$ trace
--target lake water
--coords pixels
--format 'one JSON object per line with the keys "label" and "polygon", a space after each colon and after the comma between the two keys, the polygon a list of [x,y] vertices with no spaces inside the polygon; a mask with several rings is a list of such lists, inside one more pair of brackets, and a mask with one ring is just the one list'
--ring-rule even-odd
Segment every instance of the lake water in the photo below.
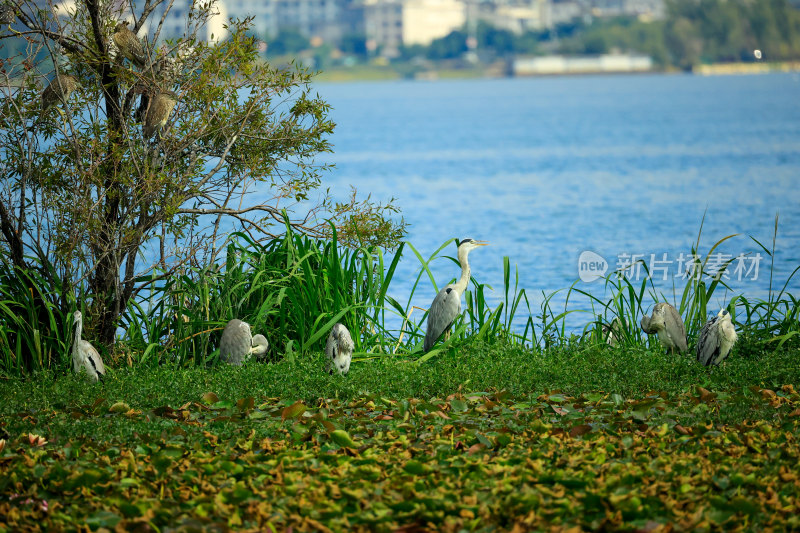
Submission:
{"label": "lake water", "polygon": [[[501,301],[503,255],[519,267],[520,285],[534,298],[533,311],[538,313],[543,294],[567,288],[579,278],[579,258],[585,250],[598,254],[612,271],[638,254],[656,270],[656,286],[671,298],[673,283],[680,288],[681,253],[688,257],[706,211],[700,250],[704,255],[712,244],[729,234],[742,233],[720,248],[724,258],[748,253],[729,280],[733,292],[718,291],[710,307],[721,307],[735,294],[766,299],[769,282],[769,258],[749,236],[771,247],[775,215],[780,214],[774,282],[780,288],[800,259],[800,78],[799,74],[705,77],[686,75],[602,76],[421,82],[415,81],[318,84],[314,87],[332,106],[337,127],[332,139],[335,153],[325,158],[337,166],[324,180],[344,199],[351,185],[381,201],[395,196],[409,225],[408,239],[426,258],[450,237],[488,240],[492,246],[476,250],[469,256],[474,278],[495,288],[494,303]],[[420,265],[410,250],[406,252],[390,292],[404,303]],[[457,267],[442,257],[432,263],[440,287],[458,274]],[[427,308],[435,293],[427,283],[412,303]],[[603,282],[578,281],[576,286],[603,297]],[[569,323],[577,329],[592,317],[575,313]],[[791,282],[789,291],[800,296],[800,275]],[[454,243],[445,255],[455,256]]]}

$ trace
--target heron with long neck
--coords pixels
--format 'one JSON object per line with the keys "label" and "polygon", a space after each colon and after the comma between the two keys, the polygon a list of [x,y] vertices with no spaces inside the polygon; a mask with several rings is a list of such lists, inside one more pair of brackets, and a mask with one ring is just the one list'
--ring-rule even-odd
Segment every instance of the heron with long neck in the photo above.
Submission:
{"label": "heron with long neck", "polygon": [[72,353],[73,366],[74,372],[79,373],[85,370],[89,377],[95,382],[103,379],[105,375],[105,368],[102,360],[96,349],[87,341],[82,339],[82,313],[76,310],[73,315],[73,323],[75,330]]}
{"label": "heron with long neck", "polygon": [[488,243],[467,238],[461,241],[458,247],[458,260],[461,267],[461,276],[455,283],[449,284],[439,292],[433,301],[429,309],[426,334],[424,342],[424,352],[430,350],[443,334],[446,340],[449,336],[451,327],[461,311],[461,297],[469,283],[471,273],[468,258],[469,252],[477,247],[488,245]]}

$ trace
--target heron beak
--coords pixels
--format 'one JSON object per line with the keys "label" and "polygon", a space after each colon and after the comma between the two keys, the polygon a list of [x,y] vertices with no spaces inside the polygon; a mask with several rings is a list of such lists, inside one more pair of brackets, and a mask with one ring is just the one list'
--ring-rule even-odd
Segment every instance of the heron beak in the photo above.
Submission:
{"label": "heron beak", "polygon": [[489,243],[485,241],[473,241],[475,245],[481,246],[485,246],[489,245]]}

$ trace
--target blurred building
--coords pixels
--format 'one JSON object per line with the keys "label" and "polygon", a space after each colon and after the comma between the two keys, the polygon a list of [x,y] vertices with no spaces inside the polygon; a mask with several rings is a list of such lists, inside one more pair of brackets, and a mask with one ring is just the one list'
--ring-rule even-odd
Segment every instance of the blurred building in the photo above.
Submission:
{"label": "blurred building", "polygon": [[460,0],[403,0],[402,5],[402,26],[403,44],[408,45],[428,45],[434,40],[445,36],[454,30],[461,29],[466,21],[466,3]]}
{"label": "blurred building", "polygon": [[520,34],[529,31],[536,31],[551,27],[551,17],[550,0],[499,0],[495,1],[483,1],[472,4],[473,8],[471,11],[478,20],[482,20],[495,28],[509,31],[516,34]]}
{"label": "blurred building", "polygon": [[[217,0],[215,7],[217,14],[201,34],[201,38],[219,40],[228,33],[222,26],[231,18],[253,17],[253,35],[268,42],[285,29],[294,30],[314,42],[338,45],[344,37],[362,37],[368,51],[391,57],[398,54],[402,46],[427,45],[455,30],[473,32],[478,21],[483,21],[496,28],[519,34],[529,31],[539,31],[580,19],[586,20],[595,17],[635,16],[651,20],[663,18],[665,14],[665,0],[256,0]],[[160,38],[171,38],[186,35],[188,16],[193,0],[174,0],[171,10],[164,19]],[[167,3],[159,3],[150,18],[154,25],[160,20]],[[74,0],[64,0],[62,11],[66,14],[74,5]],[[144,29],[152,34],[154,27]],[[109,0],[119,3],[123,0]]]}
{"label": "blurred building", "polygon": [[420,45],[428,45],[434,40],[445,36],[454,30],[462,28],[467,20],[467,5],[461,0],[356,0],[349,3],[346,10],[345,32],[362,35],[366,38],[368,51],[380,50],[383,55],[390,57],[397,55],[401,46]]}

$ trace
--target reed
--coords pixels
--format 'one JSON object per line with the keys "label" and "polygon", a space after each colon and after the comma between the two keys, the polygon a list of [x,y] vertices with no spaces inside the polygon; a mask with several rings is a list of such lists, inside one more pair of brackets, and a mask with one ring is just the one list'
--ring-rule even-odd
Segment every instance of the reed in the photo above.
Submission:
{"label": "reed", "polygon": [[[297,233],[287,224],[284,236],[261,245],[242,232],[231,236],[222,262],[199,268],[188,268],[164,281],[155,282],[161,272],[154,272],[149,292],[128,305],[120,326],[119,348],[103,356],[113,366],[154,366],[168,363],[186,367],[217,364],[220,332],[232,317],[248,321],[254,333],[264,333],[270,344],[269,360],[290,359],[321,351],[330,328],[338,321],[349,327],[356,345],[355,360],[395,355],[422,363],[445,353],[454,353],[468,343],[517,345],[544,355],[553,350],[578,349],[605,344],[603,328],[615,322],[617,344],[632,348],[652,342],[639,328],[639,320],[654,302],[667,301],[675,305],[685,321],[690,346],[708,315],[708,303],[717,291],[730,289],[719,274],[730,266],[729,260],[716,272],[708,272],[710,256],[734,234],[718,240],[701,255],[702,221],[683,287],[673,287],[671,296],[656,290],[644,263],[638,264],[648,274],[643,281],[632,281],[624,269],[606,276],[601,296],[576,285],[543,295],[536,314],[526,291],[519,283],[519,273],[509,257],[503,257],[503,285],[499,304],[492,308],[489,292],[494,289],[473,277],[464,297],[464,311],[453,324],[451,337],[427,353],[421,353],[428,312],[410,304],[419,291],[434,295],[441,286],[430,270],[431,262],[442,259],[458,264],[456,258],[442,254],[454,241],[448,240],[426,258],[409,242],[390,255],[375,247],[348,249],[339,245],[335,230],[331,240],[317,240]],[[70,368],[71,314],[78,301],[60,280],[52,289],[37,271],[22,272],[0,262],[0,375],[21,376],[45,369],[66,371]],[[770,288],[768,300],[751,300],[742,295],[732,296],[726,304],[740,333],[743,353],[800,340],[800,300],[786,291],[799,266],[775,292],[772,279],[778,223],[777,216],[771,248],[751,237],[770,258]],[[389,295],[399,261],[406,250],[419,260],[418,272],[401,300]],[[587,315],[583,328],[577,332],[569,326],[581,314]],[[563,306],[555,303],[561,295],[566,296]]]}
{"label": "reed", "polygon": [[[77,307],[70,291],[63,290],[64,284],[53,269],[46,277],[38,270],[25,271],[15,267],[0,256],[0,375],[20,376],[47,369],[64,368],[70,365],[69,346],[71,342],[72,312]],[[55,279],[55,286],[51,287],[46,278]]]}

